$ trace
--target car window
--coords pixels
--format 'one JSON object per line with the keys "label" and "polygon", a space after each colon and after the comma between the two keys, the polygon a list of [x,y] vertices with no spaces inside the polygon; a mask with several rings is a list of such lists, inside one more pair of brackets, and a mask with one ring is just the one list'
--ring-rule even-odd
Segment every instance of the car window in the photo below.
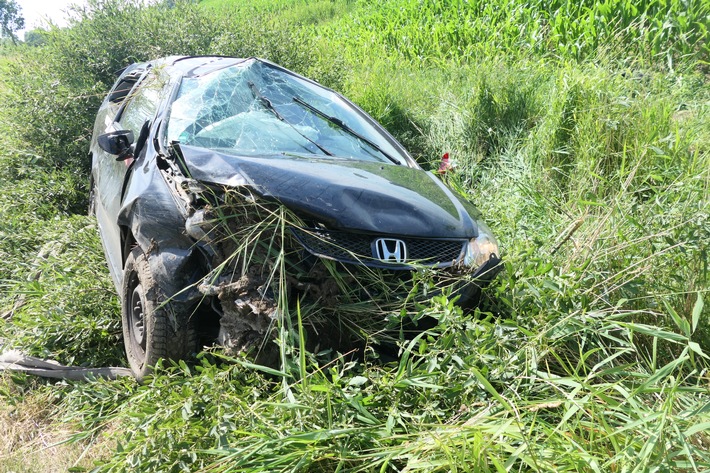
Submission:
{"label": "car window", "polygon": [[131,130],[135,133],[139,132],[145,121],[153,118],[157,109],[157,105],[162,87],[155,74],[149,74],[140,85],[131,95],[128,99],[129,101],[122,113],[119,122],[123,128]]}
{"label": "car window", "polygon": [[107,97],[110,102],[119,104],[123,102],[126,97],[130,92],[135,84],[135,83],[139,81],[145,71],[145,68],[136,67],[131,69],[131,71],[126,73],[121,78]]}
{"label": "car window", "polygon": [[171,108],[167,139],[189,145],[213,149],[225,153],[243,156],[270,156],[292,154],[386,162],[395,161],[402,164],[407,161],[377,127],[372,124],[359,112],[335,93],[262,62],[254,60],[197,77],[185,77]]}

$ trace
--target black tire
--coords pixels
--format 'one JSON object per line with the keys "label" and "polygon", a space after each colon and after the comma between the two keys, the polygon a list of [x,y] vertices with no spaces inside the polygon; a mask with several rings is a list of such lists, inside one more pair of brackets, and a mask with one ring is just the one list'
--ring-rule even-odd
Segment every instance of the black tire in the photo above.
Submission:
{"label": "black tire", "polygon": [[122,292],[122,319],[124,342],[128,362],[135,378],[140,381],[150,374],[155,363],[161,358],[176,360],[185,359],[195,351],[197,343],[196,330],[189,314],[170,316],[168,307],[161,304],[164,300],[152,275],[148,261],[141,249],[137,246],[131,252],[125,264]]}

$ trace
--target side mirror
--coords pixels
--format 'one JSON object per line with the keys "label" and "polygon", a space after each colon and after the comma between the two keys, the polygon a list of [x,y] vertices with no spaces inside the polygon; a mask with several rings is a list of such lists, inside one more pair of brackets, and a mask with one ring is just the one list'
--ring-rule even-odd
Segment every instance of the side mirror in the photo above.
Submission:
{"label": "side mirror", "polygon": [[118,131],[106,133],[98,136],[97,141],[100,148],[110,154],[120,156],[126,152],[134,142],[134,133],[130,130],[118,130]]}

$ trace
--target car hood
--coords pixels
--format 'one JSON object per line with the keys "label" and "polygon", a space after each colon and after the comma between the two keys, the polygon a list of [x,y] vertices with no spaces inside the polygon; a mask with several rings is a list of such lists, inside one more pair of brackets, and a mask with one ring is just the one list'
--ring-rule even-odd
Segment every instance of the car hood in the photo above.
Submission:
{"label": "car hood", "polygon": [[292,210],[308,216],[332,229],[431,238],[472,238],[478,235],[476,221],[481,215],[473,205],[457,197],[435,176],[422,170],[400,165],[331,158],[321,159],[291,155],[271,157],[245,157],[229,155],[203,148],[181,145],[180,149],[191,177],[199,181],[233,187],[248,186],[260,196],[277,200]]}

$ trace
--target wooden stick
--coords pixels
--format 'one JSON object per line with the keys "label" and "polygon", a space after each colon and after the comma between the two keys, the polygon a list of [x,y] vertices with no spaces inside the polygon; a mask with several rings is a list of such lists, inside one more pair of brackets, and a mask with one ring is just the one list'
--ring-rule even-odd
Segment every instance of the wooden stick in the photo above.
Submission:
{"label": "wooden stick", "polygon": [[90,368],[65,366],[53,360],[45,360],[38,358],[25,355],[17,351],[13,350],[0,355],[0,371],[5,370],[22,372],[38,376],[50,378],[82,381],[94,379],[100,377],[108,379],[116,379],[123,376],[132,376],[131,369],[120,367],[108,367]]}

